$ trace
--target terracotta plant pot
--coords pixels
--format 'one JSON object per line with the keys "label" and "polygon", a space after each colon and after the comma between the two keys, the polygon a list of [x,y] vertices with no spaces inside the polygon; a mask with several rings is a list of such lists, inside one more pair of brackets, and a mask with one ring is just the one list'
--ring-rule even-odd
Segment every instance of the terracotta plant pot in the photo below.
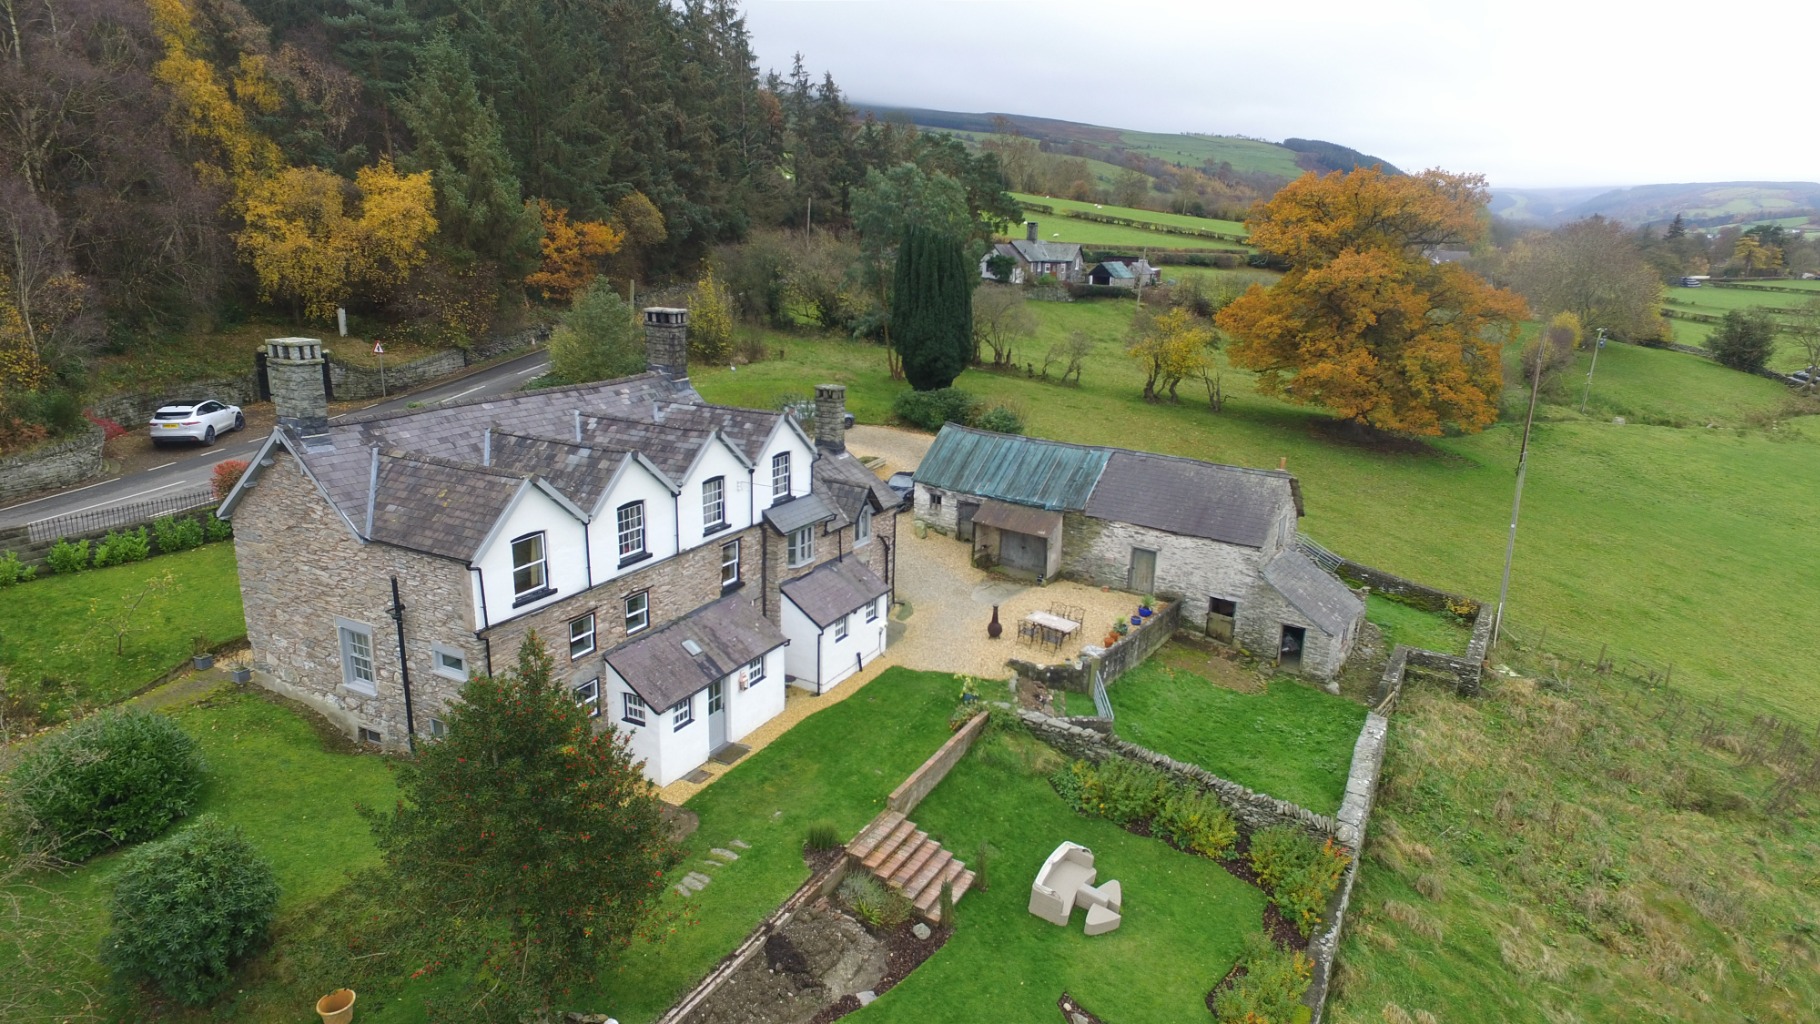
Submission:
{"label": "terracotta plant pot", "polygon": [[316,1004],[316,1010],[321,1017],[324,1024],[349,1024],[352,1018],[356,994],[354,990],[343,988],[330,993],[320,998]]}

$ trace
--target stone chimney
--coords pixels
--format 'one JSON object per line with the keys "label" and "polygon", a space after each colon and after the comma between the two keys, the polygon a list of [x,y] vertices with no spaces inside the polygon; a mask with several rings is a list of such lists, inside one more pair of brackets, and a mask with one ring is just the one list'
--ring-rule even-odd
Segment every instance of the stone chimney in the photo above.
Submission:
{"label": "stone chimney", "polygon": [[845,417],[846,413],[844,398],[846,389],[842,385],[824,384],[815,386],[816,414],[816,447],[833,452],[844,452]]}
{"label": "stone chimney", "polygon": [[663,375],[678,386],[686,386],[688,382],[687,359],[687,339],[688,310],[683,308],[651,307],[644,310],[644,318],[648,371]]}
{"label": "stone chimney", "polygon": [[265,346],[268,380],[278,422],[304,437],[323,434],[326,430],[328,412],[322,343],[319,339],[299,338],[269,339]]}
{"label": "stone chimney", "polygon": [[1028,242],[1035,242],[1039,241],[1039,227],[1038,222],[1034,221],[1026,221],[1027,237]]}

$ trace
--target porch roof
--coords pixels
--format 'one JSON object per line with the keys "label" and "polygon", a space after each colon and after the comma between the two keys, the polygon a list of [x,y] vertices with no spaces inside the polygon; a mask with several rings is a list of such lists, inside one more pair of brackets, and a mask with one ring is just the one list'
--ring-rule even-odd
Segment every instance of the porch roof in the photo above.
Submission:
{"label": "porch roof", "polygon": [[1024,506],[987,498],[973,517],[974,524],[990,526],[1006,531],[1041,537],[1045,540],[1060,536],[1063,524],[1062,513]]}

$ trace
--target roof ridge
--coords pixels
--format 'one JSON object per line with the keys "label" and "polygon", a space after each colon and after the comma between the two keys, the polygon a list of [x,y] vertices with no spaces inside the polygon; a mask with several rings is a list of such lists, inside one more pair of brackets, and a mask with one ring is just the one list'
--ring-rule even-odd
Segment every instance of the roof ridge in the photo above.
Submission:
{"label": "roof ridge", "polygon": [[1149,458],[1156,458],[1191,463],[1221,469],[1254,474],[1282,479],[1293,479],[1294,475],[1286,470],[1245,466],[1215,462],[1197,458],[1166,453],[1140,451],[1131,449],[1108,447],[1108,452],[1112,454],[1126,454]]}
{"label": "roof ridge", "polygon": [[371,423],[434,412],[463,408],[496,401],[548,396],[565,392],[578,392],[591,389],[599,389],[651,378],[661,379],[662,375],[651,370],[611,380],[552,386],[530,390],[510,392],[504,395],[484,395],[442,402],[431,408],[403,408],[383,412],[351,413],[335,418],[330,427]]}
{"label": "roof ridge", "polygon": [[489,466],[403,449],[390,449],[379,452],[383,458],[416,463],[516,480],[526,480],[541,475],[536,473],[521,473],[508,470],[495,466]]}
{"label": "roof ridge", "polygon": [[567,447],[589,450],[596,449],[629,453],[637,450],[621,445],[599,442],[577,442],[573,440],[547,435],[532,434],[506,429],[493,425],[488,428],[495,437],[506,437],[555,444]]}

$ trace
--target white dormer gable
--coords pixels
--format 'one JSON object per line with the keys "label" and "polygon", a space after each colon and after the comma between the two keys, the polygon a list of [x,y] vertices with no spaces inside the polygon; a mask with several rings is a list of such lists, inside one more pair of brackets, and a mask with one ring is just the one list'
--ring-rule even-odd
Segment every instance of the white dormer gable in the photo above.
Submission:
{"label": "white dormer gable", "polygon": [[470,564],[476,575],[476,620],[490,626],[583,591],[590,585],[587,561],[587,515],[545,482],[533,478],[525,481],[477,549]]}
{"label": "white dormer gable", "polygon": [[748,527],[753,523],[752,466],[735,446],[717,431],[701,447],[694,462],[680,483],[676,503],[680,532],[680,547],[685,550],[713,540],[721,535]]}
{"label": "white dormer gable", "polygon": [[761,455],[752,468],[753,509],[755,515],[776,502],[782,495],[774,482],[778,456],[787,455],[789,496],[802,496],[811,492],[811,468],[815,453],[813,442],[790,415],[779,416],[778,425],[760,449]]}
{"label": "white dormer gable", "polygon": [[635,453],[624,459],[603,491],[588,528],[592,578],[598,583],[645,566],[652,561],[674,556],[678,552],[677,485],[648,460]]}

